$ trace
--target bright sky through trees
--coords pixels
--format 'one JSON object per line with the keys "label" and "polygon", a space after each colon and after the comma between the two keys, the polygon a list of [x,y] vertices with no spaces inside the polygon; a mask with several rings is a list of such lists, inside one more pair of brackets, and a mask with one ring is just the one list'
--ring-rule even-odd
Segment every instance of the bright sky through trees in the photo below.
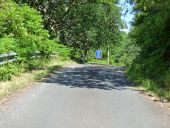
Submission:
{"label": "bright sky through trees", "polygon": [[127,26],[128,27],[122,30],[128,33],[129,32],[131,27],[131,23],[133,19],[134,15],[132,12],[132,5],[130,5],[130,4],[125,1],[127,0],[120,0],[120,5],[122,8],[122,17],[121,17],[125,22]]}

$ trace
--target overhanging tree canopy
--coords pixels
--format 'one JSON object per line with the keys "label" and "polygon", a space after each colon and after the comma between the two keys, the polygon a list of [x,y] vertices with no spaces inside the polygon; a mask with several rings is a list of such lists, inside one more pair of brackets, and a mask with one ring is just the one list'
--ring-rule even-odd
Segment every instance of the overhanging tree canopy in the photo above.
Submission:
{"label": "overhanging tree canopy", "polygon": [[60,38],[61,43],[66,44],[64,45],[70,46],[79,51],[81,51],[83,57],[86,58],[88,50],[95,47],[97,48],[101,46],[106,46],[107,44],[111,44],[116,43],[119,37],[119,29],[121,26],[120,9],[117,5],[117,1],[115,0],[67,0],[69,1],[62,0],[56,1],[58,0],[35,0],[37,1],[31,0],[33,1],[27,0],[15,0],[19,3],[27,3],[33,7],[37,8],[43,15],[45,20],[45,27],[49,29],[52,35]]}

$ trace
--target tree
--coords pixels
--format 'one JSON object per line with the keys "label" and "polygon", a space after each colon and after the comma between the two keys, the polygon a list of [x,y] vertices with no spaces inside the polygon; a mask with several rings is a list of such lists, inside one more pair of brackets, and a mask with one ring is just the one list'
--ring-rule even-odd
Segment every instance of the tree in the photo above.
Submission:
{"label": "tree", "polygon": [[[134,21],[132,30],[130,34],[132,39],[133,39],[135,44],[140,47],[141,51],[140,51],[138,56],[134,59],[130,69],[131,72],[132,70],[135,75],[135,79],[140,79],[140,83],[147,80],[152,82],[146,82],[147,87],[153,91],[157,92],[158,95],[163,96],[169,98],[169,94],[170,86],[169,82],[170,76],[170,67],[169,69],[170,63],[170,16],[170,0],[131,0],[132,3],[133,1],[135,6],[134,8],[134,12],[136,13]],[[166,90],[166,93],[162,93],[165,92]]]}
{"label": "tree", "polygon": [[43,15],[45,19],[45,24],[46,28],[48,28],[53,36],[61,38],[60,39],[61,43],[66,44],[64,45],[72,47],[79,52],[84,59],[84,61],[87,57],[87,55],[88,51],[92,48],[97,48],[103,46],[111,45],[118,41],[119,35],[119,29],[121,26],[120,12],[120,8],[116,5],[116,1],[114,0],[70,0],[66,1],[62,0],[58,1],[45,1],[39,0],[35,1],[25,0],[15,0],[18,2],[26,2],[33,7],[36,7]]}

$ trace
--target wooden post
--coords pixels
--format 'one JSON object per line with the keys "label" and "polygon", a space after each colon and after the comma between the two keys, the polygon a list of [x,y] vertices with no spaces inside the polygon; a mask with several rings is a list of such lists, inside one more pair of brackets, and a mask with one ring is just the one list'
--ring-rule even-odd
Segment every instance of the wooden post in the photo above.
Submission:
{"label": "wooden post", "polygon": [[109,44],[108,46],[108,54],[107,52],[108,56],[108,66],[110,63],[110,53]]}

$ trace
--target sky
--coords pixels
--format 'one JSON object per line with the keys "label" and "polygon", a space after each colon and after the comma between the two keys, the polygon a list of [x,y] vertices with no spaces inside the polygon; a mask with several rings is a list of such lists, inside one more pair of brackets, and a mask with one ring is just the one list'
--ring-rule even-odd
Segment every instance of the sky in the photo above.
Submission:
{"label": "sky", "polygon": [[[130,31],[131,27],[131,23],[134,17],[134,14],[132,14],[132,5],[129,4],[125,2],[127,0],[120,0],[120,5],[122,8],[122,14],[123,14],[121,18],[124,20],[127,26],[127,28],[123,29],[122,30],[128,33]],[[128,11],[125,15],[125,13],[128,8]]]}

